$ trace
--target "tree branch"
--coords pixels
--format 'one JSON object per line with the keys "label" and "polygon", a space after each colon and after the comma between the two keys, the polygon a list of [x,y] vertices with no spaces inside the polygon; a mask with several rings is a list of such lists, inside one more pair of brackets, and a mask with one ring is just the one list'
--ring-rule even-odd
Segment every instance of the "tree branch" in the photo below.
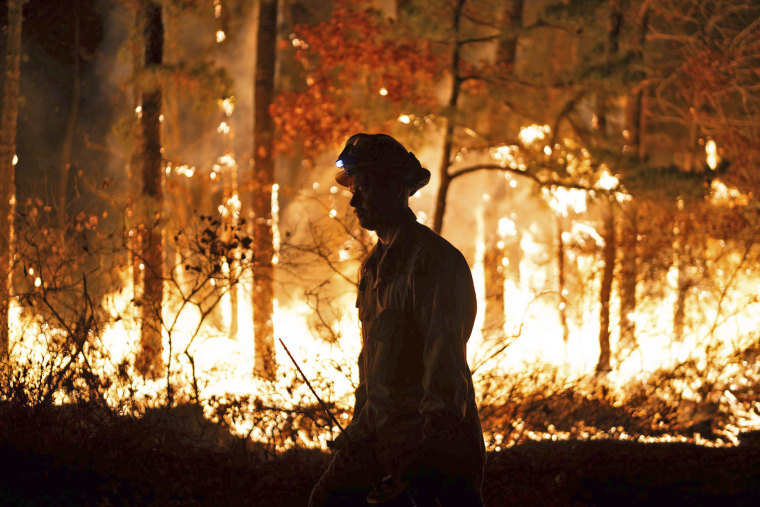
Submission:
{"label": "tree branch", "polygon": [[499,171],[508,172],[526,177],[532,180],[542,187],[553,186],[568,188],[572,188],[603,193],[606,191],[577,183],[552,180],[543,180],[534,174],[521,170],[503,166],[498,164],[477,164],[475,165],[462,168],[450,174],[451,180],[465,175],[471,173],[479,171]]}

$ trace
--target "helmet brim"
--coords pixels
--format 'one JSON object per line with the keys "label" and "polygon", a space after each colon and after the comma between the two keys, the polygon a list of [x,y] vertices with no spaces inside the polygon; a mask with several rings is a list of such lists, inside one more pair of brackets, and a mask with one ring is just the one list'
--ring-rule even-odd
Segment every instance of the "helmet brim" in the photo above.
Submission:
{"label": "helmet brim", "polygon": [[347,187],[351,186],[350,185],[350,181],[348,172],[344,170],[339,170],[335,175],[335,181],[342,186]]}
{"label": "helmet brim", "polygon": [[[408,177],[395,180],[410,185],[412,192],[412,194],[429,183],[431,174],[427,169],[421,167]],[[350,187],[350,176],[351,172],[343,169],[336,173],[334,178],[336,182],[342,186],[346,187]]]}

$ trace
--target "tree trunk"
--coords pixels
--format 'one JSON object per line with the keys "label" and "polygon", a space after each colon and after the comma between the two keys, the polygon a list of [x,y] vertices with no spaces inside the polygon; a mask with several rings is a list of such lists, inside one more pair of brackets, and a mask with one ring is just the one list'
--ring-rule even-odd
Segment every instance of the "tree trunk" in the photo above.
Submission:
{"label": "tree trunk", "polygon": [[461,46],[458,39],[461,15],[465,0],[457,0],[453,20],[453,29],[455,40],[450,70],[452,82],[450,96],[447,109],[449,113],[445,119],[444,140],[439,170],[439,187],[437,191],[432,227],[434,232],[441,234],[448,191],[452,180],[449,170],[451,158],[458,99],[461,85],[461,78],[458,72]]}
{"label": "tree trunk", "polygon": [[67,192],[71,166],[71,154],[78,115],[81,91],[80,62],[80,28],[79,1],[75,0],[73,4],[74,28],[74,43],[72,71],[73,75],[72,100],[68,118],[63,146],[63,150],[59,180],[58,205],[58,227],[62,245],[65,239],[66,229],[68,223],[67,210]]}
{"label": "tree trunk", "polygon": [[513,282],[517,288],[521,285],[521,274],[520,267],[523,256],[523,251],[521,245],[521,233],[518,231],[516,236],[507,242],[507,250],[506,255],[507,261],[507,278],[513,281]]}
{"label": "tree trunk", "polygon": [[[140,158],[142,178],[142,236],[143,290],[141,304],[141,337],[140,348],[136,360],[136,367],[140,373],[149,378],[157,378],[162,372],[162,311],[163,289],[162,207],[163,199],[162,180],[163,176],[159,118],[161,113],[162,92],[159,84],[153,82],[149,89],[143,90],[142,99]],[[144,64],[145,70],[162,65],[164,37],[161,5],[149,1],[144,4],[145,18],[143,37],[145,59]]]}
{"label": "tree trunk", "polygon": [[635,201],[631,201],[626,205],[622,214],[620,241],[621,256],[620,279],[620,343],[622,347],[631,348],[636,346],[636,332],[635,321],[633,317],[636,310],[636,292],[638,272],[638,226],[637,207]]}
{"label": "tree trunk", "polygon": [[486,242],[484,255],[485,301],[485,317],[483,327],[484,336],[491,333],[495,333],[503,329],[505,318],[505,310],[504,287],[505,280],[504,267],[502,261],[504,258],[503,244],[494,238]]}
{"label": "tree trunk", "polygon": [[686,243],[686,219],[681,212],[677,212],[674,222],[674,242],[673,246],[674,256],[674,265],[677,274],[676,279],[676,299],[674,303],[673,314],[673,340],[680,343],[683,339],[686,309],[686,299],[688,291],[691,286],[691,282],[687,272],[688,260],[688,255]]}
{"label": "tree trunk", "polygon": [[21,36],[24,0],[8,0],[8,24],[5,35],[4,54],[2,109],[0,120],[0,325],[0,363],[7,365],[9,349],[9,319],[11,268],[11,256],[15,194],[15,168],[14,159],[16,152],[16,142],[20,71]]}
{"label": "tree trunk", "polygon": [[[517,46],[518,40],[517,36],[510,36],[501,38],[498,45],[496,58],[498,63],[507,67],[513,66],[516,61]],[[502,26],[505,28],[512,28],[522,25],[522,18],[524,7],[524,0],[510,0],[504,4],[502,14]]]}
{"label": "tree trunk", "polygon": [[[503,329],[505,318],[505,296],[504,292],[506,275],[505,256],[505,238],[492,234],[486,242],[484,259],[485,283],[485,316],[483,328],[484,334],[497,332]],[[505,75],[512,73],[516,57],[517,36],[510,36],[499,39],[496,58],[497,63],[503,66]],[[510,28],[521,24],[523,0],[513,0],[505,5],[501,15],[501,23],[503,27]],[[497,132],[503,132],[506,126],[510,132],[519,130],[519,125],[513,123],[518,119],[512,114],[507,118],[502,115],[497,115],[491,123],[490,130]],[[491,196],[495,202],[510,202],[505,200],[505,194],[510,190],[504,178],[499,174],[494,186],[496,190]],[[495,211],[499,208],[495,206],[488,212],[484,214],[486,234],[498,229],[499,214]]]}
{"label": "tree trunk", "polygon": [[694,107],[691,108],[688,130],[687,144],[685,148],[683,169],[687,172],[692,172],[695,168],[695,152],[698,147],[697,141],[698,135],[698,119],[697,112],[699,106],[695,103]]}
{"label": "tree trunk", "polygon": [[[679,210],[676,214],[674,229],[674,263],[677,270],[676,299],[674,306],[674,322],[673,326],[674,340],[678,342],[683,341],[686,309],[686,302],[687,294],[693,283],[687,270],[690,262],[689,249],[687,243],[688,236],[686,229],[688,222],[688,214],[683,211],[683,203],[679,197],[676,204]],[[699,126],[697,111],[699,107],[696,103],[697,96],[694,92],[691,99],[695,106],[691,108],[691,115],[688,127],[688,136],[686,142],[683,171],[688,172],[695,171],[695,151],[698,145],[697,141]]]}
{"label": "tree trunk", "polygon": [[602,276],[600,295],[600,326],[599,337],[600,353],[596,369],[597,375],[611,371],[610,358],[611,353],[610,344],[610,304],[616,254],[614,212],[614,203],[611,197],[604,211],[604,227],[603,236],[604,240],[603,257],[604,266]]}
{"label": "tree trunk", "polygon": [[142,174],[140,175],[143,138],[140,116],[142,96],[139,76],[142,71],[143,63],[142,33],[144,29],[145,15],[143,7],[139,5],[129,4],[133,8],[131,28],[133,43],[129,45],[132,68],[132,79],[134,86],[132,91],[133,109],[137,119],[132,123],[130,132],[133,144],[127,168],[128,185],[127,196],[127,216],[130,217],[128,235],[126,239],[128,246],[128,253],[132,268],[132,282],[133,300],[139,302],[142,296],[141,245],[142,235],[140,231],[141,221],[137,218],[141,210],[138,204],[140,199]]}
{"label": "tree trunk", "polygon": [[271,205],[272,193],[272,186],[274,182],[274,160],[272,150],[274,123],[269,111],[274,95],[277,19],[277,0],[260,0],[259,5],[259,16],[257,42],[254,99],[254,166],[252,202],[254,215],[254,239],[253,243],[254,267],[253,313],[255,351],[254,375],[273,380],[277,369],[274,354],[273,308],[274,291],[273,280],[273,239]]}
{"label": "tree trunk", "polygon": [[[624,208],[621,232],[621,246],[622,254],[620,276],[620,342],[623,347],[632,348],[636,346],[636,328],[633,316],[636,310],[636,294],[639,258],[638,253],[638,210],[635,200],[631,200]],[[626,122],[625,151],[641,165],[645,159],[644,140],[644,123],[645,89],[640,86],[628,99],[626,113]],[[649,12],[645,10],[639,23],[638,53],[642,55],[648,28]]]}
{"label": "tree trunk", "polygon": [[556,216],[557,263],[558,269],[558,278],[559,302],[558,306],[561,325],[563,332],[563,341],[566,345],[569,340],[569,329],[567,321],[567,300],[565,295],[567,291],[566,286],[565,246],[563,238],[564,226],[563,221],[561,216]]}
{"label": "tree trunk", "polygon": [[[227,274],[226,281],[230,305],[230,320],[228,330],[228,336],[232,339],[237,340],[239,331],[238,312],[239,308],[238,293],[238,287],[239,271],[238,263],[233,256],[227,259]],[[230,170],[230,179],[223,192],[223,198],[225,203],[229,202],[230,198],[238,195],[238,187],[237,183],[238,175],[237,163]],[[227,219],[229,226],[223,233],[223,237],[225,241],[232,241],[232,230],[237,227],[238,218],[234,210],[230,210]]]}
{"label": "tree trunk", "polygon": [[[596,369],[597,375],[604,374],[610,371],[611,367],[610,362],[611,353],[610,342],[610,308],[611,292],[614,275],[616,254],[614,209],[615,203],[614,196],[608,196],[604,212],[604,229],[603,234],[604,242],[603,257],[604,265],[600,293],[600,328],[599,335],[600,353]],[[619,50],[619,39],[622,27],[623,15],[618,1],[612,0],[611,5],[608,27],[606,54],[609,63]],[[609,96],[601,96],[598,102],[597,116],[598,126],[603,138],[607,139],[607,113]]]}

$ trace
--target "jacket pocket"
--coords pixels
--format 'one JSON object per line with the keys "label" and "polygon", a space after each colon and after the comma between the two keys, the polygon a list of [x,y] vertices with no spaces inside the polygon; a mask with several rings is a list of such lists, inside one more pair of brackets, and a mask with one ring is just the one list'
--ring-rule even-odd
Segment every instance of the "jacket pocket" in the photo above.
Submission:
{"label": "jacket pocket", "polygon": [[370,375],[372,379],[386,386],[390,386],[396,377],[396,372],[398,368],[400,351],[403,341],[401,334],[403,330],[401,319],[401,312],[386,309],[374,320],[369,334],[369,338],[373,352],[370,367]]}
{"label": "jacket pocket", "polygon": [[403,328],[402,325],[402,313],[393,309],[385,309],[377,318],[372,325],[370,332],[370,336],[372,340],[385,344],[391,344]]}

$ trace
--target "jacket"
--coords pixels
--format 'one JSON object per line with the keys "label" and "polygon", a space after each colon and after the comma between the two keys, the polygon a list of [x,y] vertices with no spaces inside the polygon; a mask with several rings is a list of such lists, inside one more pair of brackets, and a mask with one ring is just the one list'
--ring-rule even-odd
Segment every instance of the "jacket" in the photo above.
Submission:
{"label": "jacket", "polygon": [[408,208],[406,219],[387,246],[378,242],[362,264],[356,305],[361,323],[362,349],[358,359],[360,383],[355,392],[356,399],[352,421],[346,429],[347,438],[356,441],[371,438],[393,442],[394,447],[405,448],[424,442],[435,447],[450,445],[453,437],[458,445],[449,448],[454,459],[482,467],[485,451],[471,374],[466,361],[466,346],[475,320],[476,298],[470,269],[463,255],[447,241],[417,221],[413,212]]}

